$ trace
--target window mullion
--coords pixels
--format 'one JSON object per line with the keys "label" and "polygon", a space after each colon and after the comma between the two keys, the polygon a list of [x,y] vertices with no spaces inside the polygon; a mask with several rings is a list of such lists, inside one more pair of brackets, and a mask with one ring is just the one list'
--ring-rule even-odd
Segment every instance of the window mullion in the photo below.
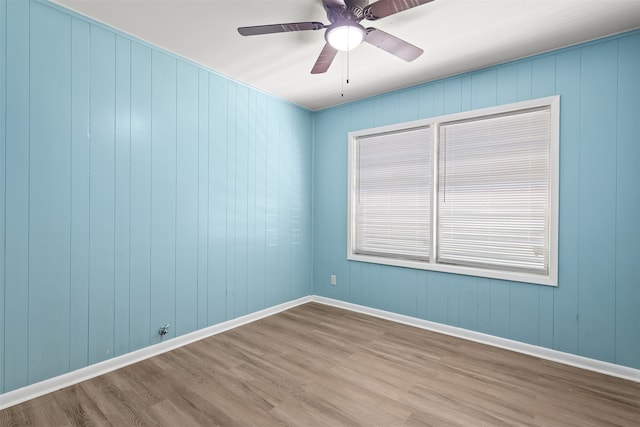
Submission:
{"label": "window mullion", "polygon": [[437,261],[438,239],[438,197],[439,175],[439,147],[440,143],[439,139],[440,127],[437,122],[432,125],[433,129],[432,160],[432,184],[430,189],[431,205],[430,216],[431,238],[430,255],[429,262],[434,265]]}

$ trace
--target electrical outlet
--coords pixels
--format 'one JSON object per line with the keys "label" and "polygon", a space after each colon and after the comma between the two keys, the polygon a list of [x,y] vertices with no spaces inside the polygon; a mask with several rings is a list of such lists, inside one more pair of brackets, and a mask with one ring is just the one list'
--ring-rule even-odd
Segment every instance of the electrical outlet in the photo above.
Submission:
{"label": "electrical outlet", "polygon": [[159,328],[158,333],[161,337],[164,337],[168,332],[169,327],[170,329],[170,324],[166,323],[168,324],[166,324]]}
{"label": "electrical outlet", "polygon": [[330,284],[335,286],[337,284],[337,280],[336,275],[332,274],[330,277]]}

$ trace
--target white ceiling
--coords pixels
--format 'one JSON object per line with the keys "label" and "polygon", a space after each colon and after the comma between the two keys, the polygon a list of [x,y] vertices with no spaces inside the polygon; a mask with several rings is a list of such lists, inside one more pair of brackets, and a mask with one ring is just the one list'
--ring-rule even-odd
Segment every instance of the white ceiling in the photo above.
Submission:
{"label": "white ceiling", "polygon": [[316,110],[361,98],[563,47],[640,27],[640,0],[438,0],[374,22],[363,21],[365,27],[373,26],[399,37],[424,49],[424,54],[413,62],[407,63],[368,44],[361,45],[349,54],[349,85],[345,84],[347,64],[346,53],[339,52],[327,74],[311,75],[310,71],[324,44],[324,30],[243,37],[236,32],[237,27],[291,22],[314,21],[329,23],[320,0],[51,0],[59,4],[251,86],[312,110]]}

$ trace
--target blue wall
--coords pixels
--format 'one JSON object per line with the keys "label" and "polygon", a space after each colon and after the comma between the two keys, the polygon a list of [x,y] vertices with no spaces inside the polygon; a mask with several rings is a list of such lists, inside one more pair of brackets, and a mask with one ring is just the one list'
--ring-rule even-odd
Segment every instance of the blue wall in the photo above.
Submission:
{"label": "blue wall", "polygon": [[25,0],[0,0],[0,243],[0,392],[5,392],[159,342],[158,327],[170,322],[169,338],[311,293],[311,222],[312,113],[239,84],[51,5]]}
{"label": "blue wall", "polygon": [[[481,332],[635,368],[640,367],[640,197],[640,31],[618,36],[368,99],[315,113],[314,150],[314,293],[320,295]],[[561,95],[559,270],[559,288],[347,261],[347,132],[367,128],[547,96]],[[337,286],[330,286],[329,274],[337,274]]]}

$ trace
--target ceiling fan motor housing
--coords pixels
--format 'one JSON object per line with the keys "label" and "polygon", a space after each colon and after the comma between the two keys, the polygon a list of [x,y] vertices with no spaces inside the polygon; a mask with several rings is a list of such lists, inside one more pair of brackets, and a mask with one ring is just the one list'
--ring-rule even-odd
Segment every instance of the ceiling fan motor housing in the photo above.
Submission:
{"label": "ceiling fan motor housing", "polygon": [[364,8],[368,5],[369,1],[367,0],[344,0],[344,5],[327,4],[330,2],[323,2],[327,15],[328,20],[333,24],[342,21],[349,21],[358,22],[364,19]]}

